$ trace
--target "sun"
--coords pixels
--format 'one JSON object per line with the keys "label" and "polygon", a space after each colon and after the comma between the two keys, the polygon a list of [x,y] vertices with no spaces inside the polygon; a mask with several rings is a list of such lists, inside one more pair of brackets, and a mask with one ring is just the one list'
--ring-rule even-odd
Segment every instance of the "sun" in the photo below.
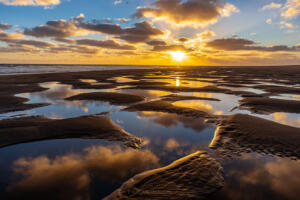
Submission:
{"label": "sun", "polygon": [[173,52],[169,52],[172,57],[172,59],[179,62],[183,60],[186,55],[187,54],[181,51],[171,51]]}

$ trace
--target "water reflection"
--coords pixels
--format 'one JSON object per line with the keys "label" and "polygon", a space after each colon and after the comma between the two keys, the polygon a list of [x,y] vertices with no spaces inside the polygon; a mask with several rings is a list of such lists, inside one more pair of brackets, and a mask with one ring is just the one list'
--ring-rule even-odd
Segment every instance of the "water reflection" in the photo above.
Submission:
{"label": "water reflection", "polygon": [[298,176],[300,173],[300,160],[296,161],[285,158],[273,157],[256,154],[244,154],[241,158],[232,160],[224,163],[225,177],[225,186],[222,190],[211,197],[211,199],[222,199],[235,200],[246,199],[244,200],[261,199],[298,199],[300,194],[299,188],[300,182],[300,177]]}
{"label": "water reflection", "polygon": [[74,89],[73,90],[72,85],[60,84],[57,82],[47,82],[45,83],[41,83],[40,86],[45,88],[49,88],[48,90],[40,92],[30,93],[25,93],[17,95],[18,96],[24,97],[29,99],[30,100],[26,103],[44,103],[46,102],[51,103],[55,103],[63,101],[65,98],[82,93],[93,92],[97,91],[98,90],[88,89]]}
{"label": "water reflection", "polygon": [[173,78],[167,77],[169,78],[160,79],[162,78],[153,79],[157,82],[161,82],[168,83],[168,85],[173,86],[179,87],[182,86],[194,88],[198,88],[207,86],[212,85],[213,85],[212,83],[199,81],[195,80],[192,81],[192,80],[183,79],[179,77],[175,77]]}
{"label": "water reflection", "polygon": [[128,94],[132,94],[146,97],[148,101],[149,100],[150,102],[150,100],[154,100],[160,98],[160,97],[172,94],[171,92],[162,91],[156,90],[150,90],[134,89],[122,89],[118,90],[115,90],[115,92],[125,93]]}
{"label": "water reflection", "polygon": [[[96,178],[110,182],[115,182],[120,183],[137,173],[151,168],[158,167],[158,157],[148,150],[123,149],[119,146],[112,146],[108,147],[100,146],[87,147],[82,154],[75,154],[73,153],[56,157],[52,159],[46,156],[41,156],[33,158],[28,158],[24,157],[15,161],[13,165],[14,181],[7,189],[10,196],[15,199],[90,199],[91,182]],[[98,190],[104,189],[99,187]]]}
{"label": "water reflection", "polygon": [[[136,113],[126,112],[118,112],[116,113],[111,113],[111,118],[116,122],[120,121],[123,128],[146,141],[143,146],[149,149],[159,157],[161,165],[168,165],[173,161],[199,150],[204,150],[209,151],[208,146],[213,137],[215,127],[204,123],[204,119],[195,119],[178,115],[158,112],[140,112]],[[173,145],[177,148],[167,148]]]}
{"label": "water reflection", "polygon": [[292,126],[296,127],[300,127],[300,114],[283,113],[277,112],[279,113],[274,113],[270,115],[272,119],[276,122],[283,124]]}
{"label": "water reflection", "polygon": [[82,116],[82,115],[95,114],[112,110],[118,110],[121,108],[118,106],[113,106],[106,102],[92,101],[65,101],[64,99],[68,97],[82,93],[99,91],[101,90],[89,89],[73,89],[71,85],[61,84],[57,82],[49,82],[40,84],[41,86],[49,89],[45,91],[32,93],[25,93],[17,95],[23,97],[30,99],[27,103],[51,103],[51,105],[47,106],[24,111],[16,112],[9,113],[4,115],[0,115],[0,117],[9,117],[17,115],[43,115],[50,118],[66,118]]}
{"label": "water reflection", "polygon": [[149,118],[154,122],[157,124],[163,125],[165,127],[175,127],[179,125],[181,123],[183,124],[185,128],[190,128],[198,132],[200,132],[207,127],[208,127],[208,124],[205,124],[204,119],[199,118],[195,118],[183,116],[181,116],[174,114],[158,112],[144,111],[142,112],[138,112],[138,117],[145,117]]}

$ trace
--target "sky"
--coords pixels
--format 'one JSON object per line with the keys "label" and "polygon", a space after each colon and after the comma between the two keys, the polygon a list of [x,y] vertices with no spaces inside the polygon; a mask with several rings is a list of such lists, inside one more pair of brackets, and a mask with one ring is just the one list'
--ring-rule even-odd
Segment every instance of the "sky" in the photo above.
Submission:
{"label": "sky", "polygon": [[300,63],[300,0],[253,0],[249,1],[241,0],[0,0],[0,63],[53,64],[95,64],[130,65],[246,65],[291,65]]}

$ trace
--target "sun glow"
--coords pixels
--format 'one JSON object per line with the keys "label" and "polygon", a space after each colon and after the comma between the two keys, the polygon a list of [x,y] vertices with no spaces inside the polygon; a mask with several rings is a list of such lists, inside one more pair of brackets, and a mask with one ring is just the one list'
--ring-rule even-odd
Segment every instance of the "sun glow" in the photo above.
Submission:
{"label": "sun glow", "polygon": [[169,52],[172,57],[172,59],[179,62],[183,60],[186,55],[186,53],[179,51],[171,51],[173,52]]}

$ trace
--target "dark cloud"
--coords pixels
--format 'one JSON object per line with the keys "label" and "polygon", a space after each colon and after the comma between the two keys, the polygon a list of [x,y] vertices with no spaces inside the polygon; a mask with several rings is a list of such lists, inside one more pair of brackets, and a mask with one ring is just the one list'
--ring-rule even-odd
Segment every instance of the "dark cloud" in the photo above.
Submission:
{"label": "dark cloud", "polygon": [[32,40],[16,40],[14,41],[13,42],[13,43],[22,45],[26,45],[33,46],[39,48],[47,48],[55,46],[53,43],[49,42],[40,41]]}
{"label": "dark cloud", "polygon": [[120,25],[116,24],[112,24],[94,23],[83,22],[78,25],[82,28],[92,31],[108,34],[118,35],[119,34],[123,34],[123,30]]}
{"label": "dark cloud", "polygon": [[149,45],[156,46],[158,46],[165,45],[163,46],[167,45],[166,42],[165,42],[161,40],[152,40],[145,42]]}
{"label": "dark cloud", "polygon": [[187,48],[183,45],[157,45],[159,46],[154,46],[152,50],[155,51],[186,51],[184,52],[192,51],[192,49],[189,49]]}
{"label": "dark cloud", "polygon": [[114,37],[131,43],[135,43],[144,42],[156,36],[163,35],[162,31],[152,26],[152,24],[146,21],[135,23],[134,27],[128,28],[122,28],[119,24],[104,23],[101,21],[94,20],[91,22],[84,22],[82,17],[78,18],[73,18],[68,21],[63,20],[49,21],[46,24],[29,29],[30,28],[24,28],[24,35],[28,35],[40,38],[52,38],[57,41],[68,43],[72,41],[64,39],[67,37],[85,35],[91,32],[96,32],[104,34],[114,35]]}
{"label": "dark cloud", "polygon": [[253,41],[241,38],[224,38],[222,39],[217,39],[206,43],[206,47],[213,48],[211,49],[224,50],[231,51],[244,50],[248,50],[267,51],[296,51],[300,49],[296,47],[289,47],[285,45],[265,46],[259,46]]}
{"label": "dark cloud", "polygon": [[184,38],[179,38],[178,41],[182,42],[186,42],[190,39],[186,38],[182,37]]}
{"label": "dark cloud", "polygon": [[8,24],[4,24],[0,23],[0,30],[6,30],[11,28],[12,26]]}
{"label": "dark cloud", "polygon": [[98,47],[110,49],[114,49],[131,50],[135,50],[136,48],[134,46],[130,45],[122,45],[113,40],[101,40],[103,41],[88,39],[81,39],[76,41],[76,44],[81,45],[93,46]]}
{"label": "dark cloud", "polygon": [[184,1],[180,0],[156,0],[153,4],[154,8],[138,8],[136,13],[134,15],[135,17],[140,18],[149,16],[156,17],[162,17],[167,18],[172,21],[176,23],[194,22],[202,24],[205,24],[217,21],[218,17],[222,15],[229,16],[233,12],[239,11],[238,9],[231,4],[225,3],[225,1],[215,0],[188,0]]}
{"label": "dark cloud", "polygon": [[144,22],[135,23],[134,27],[130,28],[127,28],[123,29],[120,25],[116,24],[112,24],[92,23],[83,22],[78,25],[82,28],[92,31],[100,32],[101,33],[115,35],[115,37],[131,43],[135,43],[144,42],[152,37],[156,36],[163,35],[162,31],[152,26],[152,24],[146,21],[142,21]]}
{"label": "dark cloud", "polygon": [[57,47],[53,47],[49,49],[46,50],[50,53],[60,53],[64,52],[74,53],[74,52],[82,54],[95,54],[99,52],[99,49],[91,48],[83,46],[70,45],[66,46],[62,45]]}
{"label": "dark cloud", "polygon": [[0,52],[7,53],[39,53],[39,50],[34,49],[26,47],[11,45],[13,46],[5,47],[0,47]]}
{"label": "dark cloud", "polygon": [[31,40],[23,39],[23,35],[16,33],[10,33],[0,32],[0,41],[3,41],[10,45],[17,45],[19,46],[24,45],[31,46],[39,48],[47,48],[55,46],[53,43],[44,41]]}
{"label": "dark cloud", "polygon": [[78,28],[76,24],[77,20],[66,21],[64,20],[59,20],[55,21],[49,21],[44,25],[38,26],[30,29],[26,28],[25,27],[24,34],[24,35],[28,35],[40,38],[54,37],[55,38],[62,38],[67,37],[74,36],[81,33],[79,32],[82,31]]}

